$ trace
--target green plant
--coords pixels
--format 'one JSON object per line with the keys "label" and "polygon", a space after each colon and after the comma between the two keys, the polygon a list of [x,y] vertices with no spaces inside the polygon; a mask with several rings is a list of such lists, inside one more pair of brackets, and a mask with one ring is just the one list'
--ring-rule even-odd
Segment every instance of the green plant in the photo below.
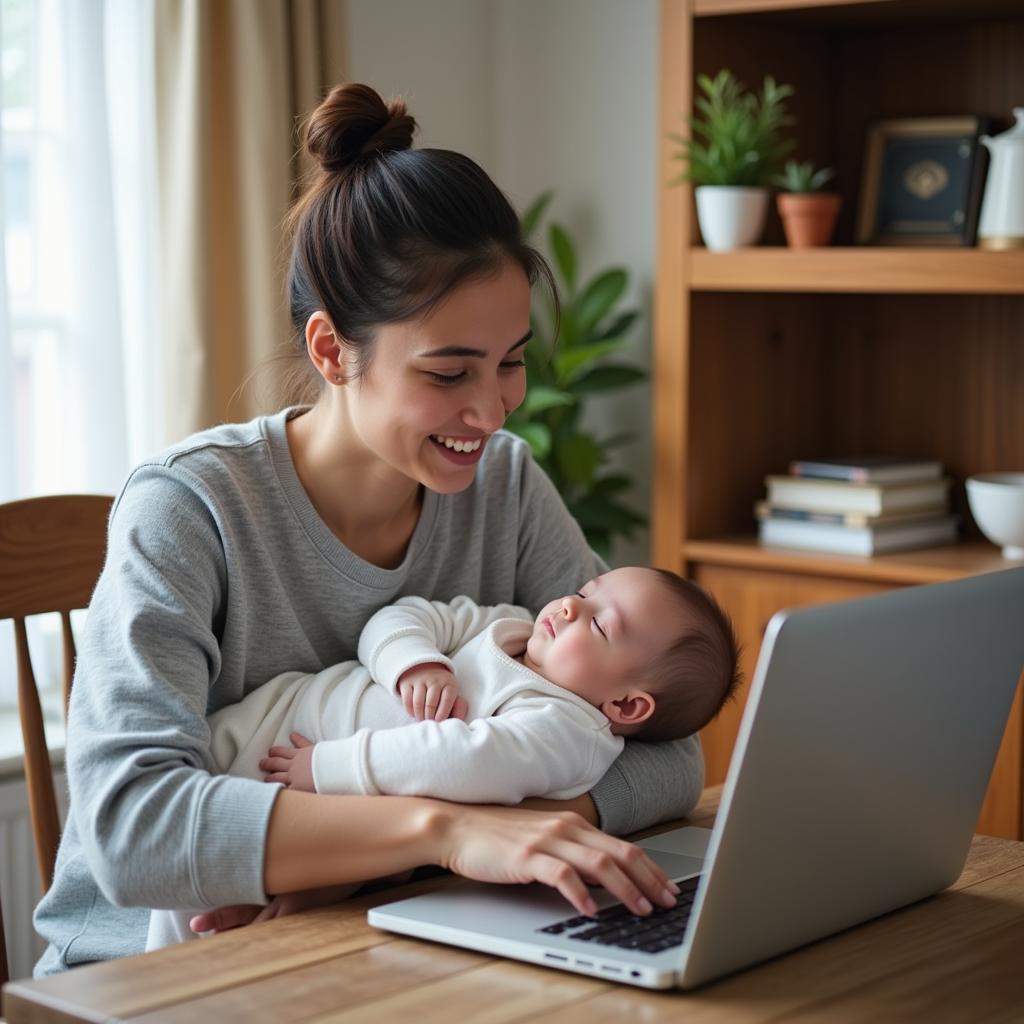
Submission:
{"label": "green plant", "polygon": [[[639,315],[637,310],[619,308],[629,280],[627,270],[615,267],[603,270],[584,283],[578,283],[576,246],[563,226],[552,222],[548,228],[548,241],[555,268],[560,300],[560,318],[549,301],[531,315],[533,338],[526,352],[528,389],[524,403],[508,417],[506,427],[529,442],[535,460],[545,470],[594,549],[606,557],[614,535],[628,536],[647,520],[622,503],[621,495],[630,485],[632,477],[606,469],[610,451],[633,439],[631,433],[599,438],[580,424],[585,405],[593,394],[613,392],[646,379],[646,371],[610,358],[626,345],[626,337]],[[539,226],[553,193],[545,192],[532,203],[522,218],[524,236],[529,240]]]}
{"label": "green plant", "polygon": [[791,160],[786,162],[783,173],[774,177],[772,183],[787,193],[811,193],[819,191],[834,175],[834,171],[830,168],[821,168],[816,170],[811,162],[801,163]]}
{"label": "green plant", "polygon": [[760,97],[747,91],[743,83],[737,80],[728,69],[721,69],[713,79],[705,75],[698,76],[698,84],[703,95],[699,95],[695,104],[701,116],[687,119],[692,131],[689,138],[673,133],[668,137],[682,147],[673,158],[686,162],[687,168],[673,184],[689,181],[699,185],[766,186],[778,171],[785,156],[796,143],[782,138],[782,128],[794,122],[785,112],[785,101],[794,91],[789,85],[777,85],[771,76],[765,77]]}

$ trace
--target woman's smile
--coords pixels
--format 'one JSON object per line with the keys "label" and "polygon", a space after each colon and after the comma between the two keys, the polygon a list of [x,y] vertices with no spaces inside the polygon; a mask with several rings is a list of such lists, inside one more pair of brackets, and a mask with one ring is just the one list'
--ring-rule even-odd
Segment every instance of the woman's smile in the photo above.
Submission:
{"label": "woman's smile", "polygon": [[438,434],[431,434],[428,438],[433,447],[447,460],[460,466],[474,465],[482,457],[489,435],[472,438]]}

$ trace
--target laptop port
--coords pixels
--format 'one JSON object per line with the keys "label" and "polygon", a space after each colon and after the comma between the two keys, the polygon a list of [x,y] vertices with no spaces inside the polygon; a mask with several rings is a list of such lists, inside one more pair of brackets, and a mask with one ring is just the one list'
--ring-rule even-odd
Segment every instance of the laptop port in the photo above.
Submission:
{"label": "laptop port", "polygon": [[568,962],[568,957],[554,954],[549,952],[544,952],[544,958],[552,960],[562,962]]}
{"label": "laptop port", "polygon": [[608,973],[618,974],[622,973],[621,969],[617,967],[606,965],[601,965],[601,970]]}

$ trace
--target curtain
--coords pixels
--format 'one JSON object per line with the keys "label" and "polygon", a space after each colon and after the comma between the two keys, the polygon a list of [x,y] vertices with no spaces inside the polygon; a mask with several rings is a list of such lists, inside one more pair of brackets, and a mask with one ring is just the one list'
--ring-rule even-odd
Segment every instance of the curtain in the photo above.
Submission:
{"label": "curtain", "polygon": [[[298,158],[298,121],[341,76],[343,0],[3,0],[0,10],[2,53],[0,252],[0,501],[46,493],[116,493],[132,464],[198,428],[257,412],[258,391],[238,388],[249,373],[288,342],[281,227],[303,169]],[[29,622],[41,687],[56,694],[59,671],[58,624],[42,616]],[[13,702],[13,650],[10,623],[0,623],[0,708]]]}
{"label": "curtain", "polygon": [[4,186],[2,220],[5,253],[0,302],[0,368],[2,379],[0,440],[5,451],[0,467],[0,500],[54,491],[111,491],[123,476],[128,460],[118,265],[111,179],[110,128],[106,99],[105,4],[57,0],[11,0],[3,5],[3,63],[17,72],[4,75],[3,138]]}
{"label": "curtain", "polygon": [[[109,101],[120,93],[142,95],[138,73],[151,4],[141,0],[4,0],[0,13],[3,64],[2,143],[3,184],[0,229],[0,501],[52,492],[115,492],[131,463],[150,451],[158,431],[142,429],[153,420],[154,374],[144,365],[136,387],[128,387],[128,363],[146,364],[151,348],[130,344],[124,316],[125,303],[152,264],[145,217],[118,218],[118,200],[138,193],[144,182],[124,173],[119,156],[132,147],[137,124],[123,122]],[[39,616],[27,621],[38,681],[59,722],[60,624],[55,616]],[[0,624],[0,710],[15,704],[13,626]],[[123,259],[122,242],[134,245],[130,261]],[[121,38],[112,44],[110,29],[121,25]],[[4,731],[0,743],[12,742]]]}
{"label": "curtain", "polygon": [[284,290],[286,258],[281,226],[306,168],[300,156],[299,124],[331,86],[342,79],[343,43],[341,0],[156,0],[156,141],[158,158],[161,286],[158,309],[163,334],[160,375],[163,385],[164,421],[169,441],[216,422],[245,419],[270,407],[269,383],[261,373],[245,386],[246,379],[287,348],[290,332]]}

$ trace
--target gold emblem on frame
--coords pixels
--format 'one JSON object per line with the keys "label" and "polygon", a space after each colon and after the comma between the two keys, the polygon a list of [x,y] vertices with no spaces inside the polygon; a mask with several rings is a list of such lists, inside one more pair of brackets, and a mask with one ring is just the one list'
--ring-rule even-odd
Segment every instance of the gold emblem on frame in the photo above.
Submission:
{"label": "gold emblem on frame", "polygon": [[910,166],[904,173],[903,182],[904,186],[910,193],[923,200],[928,200],[940,193],[946,188],[949,182],[949,174],[942,165],[933,160],[924,160]]}

